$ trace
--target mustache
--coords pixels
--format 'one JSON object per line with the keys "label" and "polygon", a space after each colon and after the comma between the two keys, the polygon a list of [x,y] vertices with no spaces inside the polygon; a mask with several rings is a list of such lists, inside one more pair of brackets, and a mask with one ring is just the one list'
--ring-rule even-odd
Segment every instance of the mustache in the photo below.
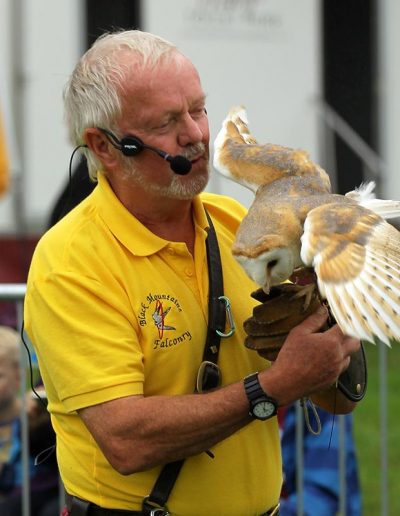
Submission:
{"label": "mustache", "polygon": [[195,158],[197,158],[205,153],[206,149],[205,144],[201,142],[197,142],[199,143],[189,145],[179,154],[185,157],[186,159],[191,160]]}

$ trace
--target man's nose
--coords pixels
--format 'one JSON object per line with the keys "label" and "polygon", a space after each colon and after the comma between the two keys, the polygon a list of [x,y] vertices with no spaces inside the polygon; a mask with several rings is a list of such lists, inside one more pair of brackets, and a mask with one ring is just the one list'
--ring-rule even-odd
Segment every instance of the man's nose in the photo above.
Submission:
{"label": "man's nose", "polygon": [[204,119],[196,120],[188,113],[183,117],[178,140],[180,145],[184,147],[190,144],[195,144],[203,141],[204,133],[202,126],[207,123]]}

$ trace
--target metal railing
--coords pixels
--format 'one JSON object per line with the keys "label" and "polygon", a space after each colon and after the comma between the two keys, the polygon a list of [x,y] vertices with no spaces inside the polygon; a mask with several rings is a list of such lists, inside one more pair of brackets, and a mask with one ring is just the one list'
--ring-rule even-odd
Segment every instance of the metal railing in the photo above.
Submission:
{"label": "metal railing", "polygon": [[323,149],[324,158],[329,165],[329,174],[336,177],[337,173],[334,146],[334,139],[335,135],[339,136],[361,161],[363,168],[363,174],[364,180],[374,180],[378,186],[385,176],[387,168],[386,164],[380,155],[366,143],[363,139],[351,126],[347,121],[342,117],[323,99],[316,99],[315,104],[322,125],[322,129],[321,133],[325,135],[325,145],[320,144]]}
{"label": "metal railing", "polygon": [[[379,191],[382,181],[387,177],[387,165],[380,155],[366,143],[356,131],[323,99],[317,99],[314,104],[320,117],[321,127],[325,145],[321,145],[324,152],[324,160],[330,165],[328,169],[333,178],[332,185],[334,189],[337,174],[336,165],[336,157],[334,141],[337,134],[359,159],[363,167],[363,181],[374,180]],[[389,516],[388,470],[388,415],[387,410],[388,404],[387,379],[387,346],[379,345],[379,378],[380,444],[380,466],[381,516]]]}

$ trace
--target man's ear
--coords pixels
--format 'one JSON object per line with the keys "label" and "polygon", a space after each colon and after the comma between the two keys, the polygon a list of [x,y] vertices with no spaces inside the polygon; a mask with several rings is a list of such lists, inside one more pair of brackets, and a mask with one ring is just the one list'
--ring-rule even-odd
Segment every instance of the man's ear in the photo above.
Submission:
{"label": "man's ear", "polygon": [[84,132],[84,138],[85,142],[88,147],[97,157],[101,162],[106,170],[111,170],[118,165],[118,150],[114,148],[103,133],[99,129],[95,128],[87,128]]}

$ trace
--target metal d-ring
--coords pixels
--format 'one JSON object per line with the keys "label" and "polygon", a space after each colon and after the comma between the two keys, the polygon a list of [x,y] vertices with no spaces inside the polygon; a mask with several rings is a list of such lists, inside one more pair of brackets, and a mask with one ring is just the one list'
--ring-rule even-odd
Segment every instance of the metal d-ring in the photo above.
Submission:
{"label": "metal d-ring", "polygon": [[225,296],[219,296],[218,299],[224,301],[225,305],[225,308],[227,315],[230,328],[226,333],[216,330],[216,332],[220,337],[227,338],[231,336],[235,331],[235,325],[231,309],[231,305],[229,299]]}

